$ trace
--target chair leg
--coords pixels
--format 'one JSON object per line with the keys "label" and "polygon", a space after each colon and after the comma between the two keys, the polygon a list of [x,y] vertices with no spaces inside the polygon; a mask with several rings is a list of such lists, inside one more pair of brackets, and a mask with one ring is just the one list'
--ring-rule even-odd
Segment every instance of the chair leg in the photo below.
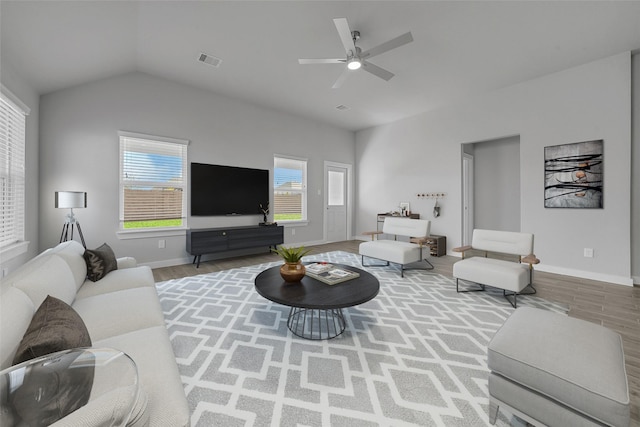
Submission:
{"label": "chair leg", "polygon": [[489,417],[489,421],[491,425],[495,425],[497,418],[499,410],[499,405],[491,399],[490,398]]}
{"label": "chair leg", "polygon": [[476,283],[473,283],[480,287],[480,289],[473,289],[459,290],[459,280],[460,279],[456,278],[456,292],[461,293],[472,292],[476,292],[485,291],[485,285]]}

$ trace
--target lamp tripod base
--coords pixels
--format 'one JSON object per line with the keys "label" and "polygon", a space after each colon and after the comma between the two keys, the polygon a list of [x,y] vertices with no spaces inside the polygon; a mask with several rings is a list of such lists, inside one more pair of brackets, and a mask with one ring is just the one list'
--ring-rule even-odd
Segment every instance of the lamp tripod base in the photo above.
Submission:
{"label": "lamp tripod base", "polygon": [[73,240],[74,229],[74,225],[77,225],[78,234],[79,234],[83,247],[86,249],[86,246],[81,227],[79,222],[77,220],[73,222],[65,222],[63,225],[62,231],[60,239],[60,243],[70,240]]}

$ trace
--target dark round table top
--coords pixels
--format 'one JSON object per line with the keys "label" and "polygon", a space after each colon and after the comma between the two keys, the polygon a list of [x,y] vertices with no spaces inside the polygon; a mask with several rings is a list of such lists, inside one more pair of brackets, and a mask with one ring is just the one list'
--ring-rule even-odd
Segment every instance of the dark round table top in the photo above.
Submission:
{"label": "dark round table top", "polygon": [[361,304],[374,298],[379,293],[379,282],[373,275],[363,270],[354,267],[338,264],[332,264],[338,267],[359,273],[360,277],[330,286],[306,275],[300,282],[289,283],[284,281],[280,275],[280,265],[264,270],[255,279],[255,287],[258,294],[271,301],[279,303],[287,306],[314,309],[335,309],[349,307]]}

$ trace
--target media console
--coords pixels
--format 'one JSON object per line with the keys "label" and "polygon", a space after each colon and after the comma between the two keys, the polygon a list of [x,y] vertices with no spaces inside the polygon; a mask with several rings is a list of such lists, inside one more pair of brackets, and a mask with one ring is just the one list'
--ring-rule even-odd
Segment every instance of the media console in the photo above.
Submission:
{"label": "media console", "polygon": [[274,247],[284,242],[284,227],[272,225],[268,226],[257,226],[250,226],[198,229],[188,229],[186,237],[186,249],[188,253],[194,256],[193,262],[198,268],[203,254],[217,253],[240,249],[244,249],[262,247]]}

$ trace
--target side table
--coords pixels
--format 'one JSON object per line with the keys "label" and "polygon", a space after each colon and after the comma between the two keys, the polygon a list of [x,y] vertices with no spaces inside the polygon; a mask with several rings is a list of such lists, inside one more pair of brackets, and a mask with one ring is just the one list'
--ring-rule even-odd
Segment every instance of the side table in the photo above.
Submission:
{"label": "side table", "polygon": [[134,409],[139,406],[139,391],[137,368],[132,359],[121,351],[107,348],[78,348],[54,353],[27,361],[0,371],[0,426],[46,426],[54,423],[58,426],[87,425],[88,420],[93,425],[125,426]]}

